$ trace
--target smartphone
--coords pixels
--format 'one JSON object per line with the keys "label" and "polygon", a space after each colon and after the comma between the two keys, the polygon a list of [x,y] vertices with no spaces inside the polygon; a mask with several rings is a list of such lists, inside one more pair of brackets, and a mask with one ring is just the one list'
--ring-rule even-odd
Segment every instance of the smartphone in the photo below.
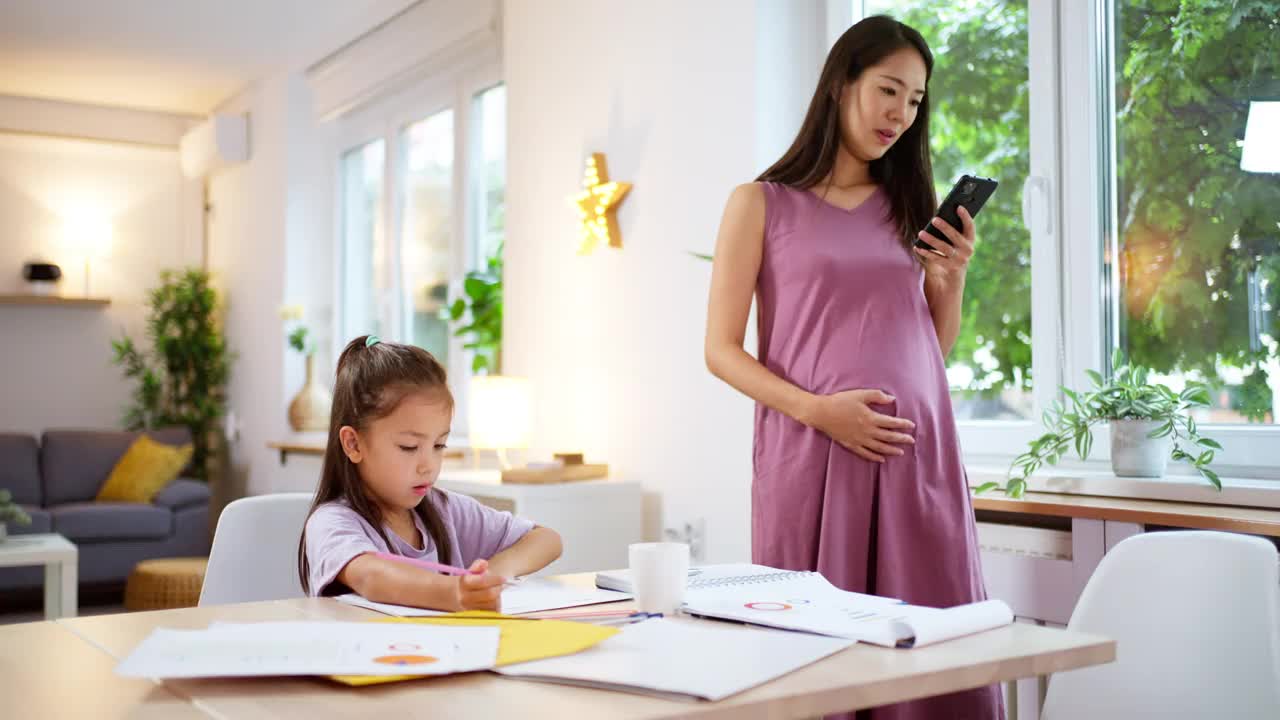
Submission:
{"label": "smartphone", "polygon": [[[957,212],[958,206],[964,206],[972,218],[976,217],[985,203],[994,192],[999,183],[995,180],[966,174],[961,176],[941,204],[936,215],[960,231],[963,226]],[[930,223],[925,229],[929,234],[949,245],[953,244],[939,228]],[[915,246],[940,254],[921,239],[916,239]]]}

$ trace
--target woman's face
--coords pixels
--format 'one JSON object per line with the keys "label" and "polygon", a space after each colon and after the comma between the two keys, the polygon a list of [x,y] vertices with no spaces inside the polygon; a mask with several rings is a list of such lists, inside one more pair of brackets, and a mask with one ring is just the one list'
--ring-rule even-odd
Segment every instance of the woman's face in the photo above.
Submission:
{"label": "woman's face", "polygon": [[860,161],[870,162],[883,156],[913,123],[924,95],[927,73],[924,60],[914,48],[903,48],[887,56],[878,63],[866,69],[856,80],[846,85],[841,94],[839,105],[842,147]]}

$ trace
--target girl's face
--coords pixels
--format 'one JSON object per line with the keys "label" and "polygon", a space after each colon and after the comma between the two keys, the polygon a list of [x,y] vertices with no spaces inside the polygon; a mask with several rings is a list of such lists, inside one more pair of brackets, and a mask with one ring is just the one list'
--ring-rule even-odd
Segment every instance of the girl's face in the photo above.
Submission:
{"label": "girl's face", "polygon": [[846,85],[841,94],[839,105],[842,147],[861,162],[870,162],[883,156],[888,150],[914,122],[920,103],[924,96],[927,72],[923,58],[913,48],[903,48],[887,56],[880,62],[868,68],[854,81]]}
{"label": "girl's face", "polygon": [[363,432],[346,425],[340,429],[341,444],[346,455],[357,467],[358,474],[375,501],[385,510],[410,510],[418,505],[436,481],[443,463],[444,450],[450,433],[453,409],[440,393],[417,391],[406,395],[391,413],[370,423]]}

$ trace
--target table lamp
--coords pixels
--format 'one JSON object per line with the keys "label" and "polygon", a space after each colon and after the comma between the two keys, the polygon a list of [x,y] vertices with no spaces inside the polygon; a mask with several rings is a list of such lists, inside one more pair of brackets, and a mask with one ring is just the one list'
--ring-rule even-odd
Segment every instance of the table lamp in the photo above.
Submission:
{"label": "table lamp", "polygon": [[531,444],[532,422],[532,384],[527,378],[493,375],[472,377],[468,399],[469,437],[470,446],[476,449],[495,449],[503,470],[511,469],[505,451],[509,449],[528,449]]}
{"label": "table lamp", "polygon": [[77,213],[65,217],[63,221],[64,242],[73,252],[83,255],[84,263],[84,297],[91,297],[90,267],[93,260],[105,259],[111,255],[112,235],[112,225],[106,218],[88,213]]}

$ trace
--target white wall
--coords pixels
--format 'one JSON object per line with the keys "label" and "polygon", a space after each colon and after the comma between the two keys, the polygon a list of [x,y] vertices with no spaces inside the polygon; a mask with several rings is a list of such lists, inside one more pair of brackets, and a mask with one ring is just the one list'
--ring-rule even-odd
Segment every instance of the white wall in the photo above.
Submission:
{"label": "white wall", "polygon": [[[233,475],[229,496],[312,489],[317,479],[314,469],[295,461],[282,468],[267,442],[288,439],[287,406],[303,381],[303,359],[288,350],[278,309],[285,303],[304,303],[314,318],[329,313],[332,272],[328,212],[323,193],[328,184],[321,168],[326,150],[314,118],[310,96],[299,72],[289,72],[266,78],[220,106],[218,112],[250,114],[250,161],[212,176],[210,182],[209,263],[227,304],[226,330],[231,348],[238,354],[229,386],[229,406],[240,431],[230,444]],[[332,370],[321,363],[316,370],[327,384]]]}
{"label": "white wall", "polygon": [[[543,0],[537,3],[507,2],[504,17],[504,59],[509,111],[505,371],[533,378],[538,394],[536,445],[540,451],[579,450],[612,465],[616,476],[639,480],[662,500],[661,517],[649,521],[647,533],[702,517],[706,520],[707,561],[743,560],[749,557],[752,403],[708,374],[702,357],[709,265],[686,254],[711,251],[724,202],[734,185],[752,180],[789,142],[815,83],[823,49],[821,3],[783,0],[631,3],[590,0]],[[606,152],[611,178],[635,183],[618,216],[626,247],[577,257],[575,215],[566,198],[580,187],[585,158],[592,151]]]}
{"label": "white wall", "polygon": [[[160,270],[200,264],[198,190],[180,174],[175,147],[140,142],[173,143],[186,120],[181,117],[5,97],[0,99],[5,118],[0,135],[0,293],[26,292],[21,275],[23,263],[40,256],[62,266],[61,295],[84,295],[84,252],[66,242],[63,220],[70,216],[98,216],[112,228],[111,254],[92,262],[91,293],[112,299],[107,308],[0,306],[0,431],[38,433],[51,427],[117,428],[132,387],[111,363],[110,341],[126,333],[144,341],[147,290],[157,284]],[[64,133],[81,133],[128,141],[122,142],[54,137]]]}

